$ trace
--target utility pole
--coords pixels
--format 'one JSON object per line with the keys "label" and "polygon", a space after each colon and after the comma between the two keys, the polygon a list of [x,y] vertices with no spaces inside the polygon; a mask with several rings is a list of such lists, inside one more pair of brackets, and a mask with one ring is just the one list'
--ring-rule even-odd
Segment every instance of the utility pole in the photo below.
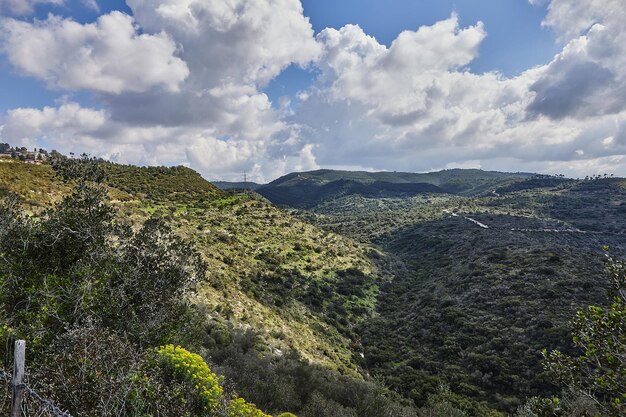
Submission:
{"label": "utility pole", "polygon": [[244,193],[248,194],[247,181],[246,171],[244,169]]}

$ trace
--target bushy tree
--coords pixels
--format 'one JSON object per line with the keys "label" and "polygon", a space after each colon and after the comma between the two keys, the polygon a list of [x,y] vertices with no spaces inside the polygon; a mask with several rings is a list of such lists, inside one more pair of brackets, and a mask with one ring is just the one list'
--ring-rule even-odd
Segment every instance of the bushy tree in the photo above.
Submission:
{"label": "bushy tree", "polygon": [[[609,296],[611,304],[607,307],[589,306],[587,310],[579,311],[573,321],[573,340],[581,354],[577,356],[568,356],[558,351],[544,352],[546,367],[554,377],[556,383],[563,387],[576,398],[584,398],[594,403],[595,407],[604,415],[624,415],[626,411],[626,266],[624,261],[608,257],[607,263],[610,282]],[[567,412],[567,406],[555,401],[553,411]]]}
{"label": "bushy tree", "polygon": [[51,164],[57,174],[65,181],[89,181],[97,183],[103,183],[107,177],[103,161],[85,154],[76,159],[68,158],[52,150],[51,159]]}
{"label": "bushy tree", "polygon": [[104,187],[81,182],[72,193],[58,205],[43,212],[38,219],[22,214],[17,200],[9,200],[0,206],[0,280],[2,284],[1,301],[8,317],[12,317],[15,324],[30,327],[29,331],[40,332],[42,336],[52,336],[68,326],[90,318],[127,335],[133,342],[149,345],[169,341],[184,322],[183,318],[189,311],[186,295],[205,274],[205,265],[200,256],[189,244],[174,234],[162,218],[149,218],[137,231],[116,221],[114,211],[107,201]]}

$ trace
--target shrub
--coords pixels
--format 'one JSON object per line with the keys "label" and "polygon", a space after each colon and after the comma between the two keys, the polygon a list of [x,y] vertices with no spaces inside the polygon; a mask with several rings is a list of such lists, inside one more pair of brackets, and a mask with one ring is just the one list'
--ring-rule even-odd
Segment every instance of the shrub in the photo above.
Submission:
{"label": "shrub", "polygon": [[556,383],[578,396],[591,398],[606,415],[624,415],[626,409],[626,262],[608,257],[608,270],[610,278],[610,288],[608,294],[612,304],[607,308],[589,306],[587,310],[579,311],[573,321],[573,342],[583,354],[576,356],[569,356],[557,350],[552,352],[544,351],[545,363],[546,368],[554,378]]}
{"label": "shrub", "polygon": [[252,404],[246,403],[245,399],[235,397],[231,401],[229,407],[229,417],[271,417],[261,411]]}
{"label": "shrub", "polygon": [[218,409],[223,390],[220,384],[220,380],[209,368],[200,355],[192,353],[179,346],[169,345],[160,347],[157,351],[157,355],[161,366],[165,369],[172,373],[173,376],[187,382],[195,393],[196,403],[203,411],[214,412]]}

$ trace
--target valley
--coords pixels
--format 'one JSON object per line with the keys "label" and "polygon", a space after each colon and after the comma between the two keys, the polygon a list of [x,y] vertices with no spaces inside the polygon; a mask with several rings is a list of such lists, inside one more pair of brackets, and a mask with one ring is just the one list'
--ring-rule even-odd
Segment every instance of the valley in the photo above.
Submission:
{"label": "valley", "polygon": [[[605,302],[606,284],[601,279],[604,270],[602,246],[608,245],[613,254],[623,257],[626,250],[626,180],[602,178],[587,181],[526,176],[512,180],[504,174],[488,186],[484,177],[473,183],[471,172],[459,194],[425,194],[375,198],[358,193],[341,193],[303,211],[299,197],[284,205],[294,207],[297,216],[322,228],[376,246],[402,263],[406,269],[382,287],[378,305],[378,315],[361,327],[365,349],[364,367],[385,380],[387,384],[419,403],[424,403],[443,378],[450,383],[453,392],[476,401],[471,407],[474,415],[483,415],[487,409],[513,410],[530,397],[556,391],[547,381],[541,363],[541,350],[545,348],[573,352],[569,332],[569,321],[578,309]],[[304,173],[305,183],[314,182]],[[451,173],[441,172],[442,177],[449,177]]]}

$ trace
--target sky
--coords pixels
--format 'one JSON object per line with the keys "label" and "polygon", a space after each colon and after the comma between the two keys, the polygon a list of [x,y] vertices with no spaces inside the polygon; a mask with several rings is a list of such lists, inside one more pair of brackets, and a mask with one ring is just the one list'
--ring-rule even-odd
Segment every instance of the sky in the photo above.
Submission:
{"label": "sky", "polygon": [[257,182],[266,182],[290,172],[324,168],[421,172],[461,167],[560,174],[575,177],[608,173],[626,177],[626,13],[624,0],[163,0],[0,0],[0,142],[64,152],[85,153],[122,163],[189,166],[211,180],[241,180],[244,171]]}

